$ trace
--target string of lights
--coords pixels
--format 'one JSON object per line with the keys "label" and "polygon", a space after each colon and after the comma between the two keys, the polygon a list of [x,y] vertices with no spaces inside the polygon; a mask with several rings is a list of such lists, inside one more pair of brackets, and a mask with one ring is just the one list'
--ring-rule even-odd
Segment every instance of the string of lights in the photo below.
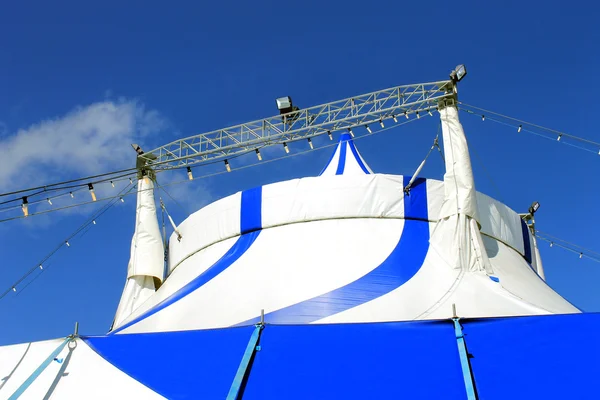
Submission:
{"label": "string of lights", "polygon": [[[136,193],[119,194],[114,196],[109,196],[98,198],[95,193],[95,187],[93,183],[89,183],[75,191],[72,190],[58,195],[40,199],[34,202],[30,202],[23,197],[23,204],[2,208],[0,212],[22,208],[22,214],[0,219],[0,223],[64,210],[89,204],[117,199],[123,202],[125,197]],[[158,173],[186,168],[187,179],[162,184],[161,187],[171,186],[185,183],[189,181],[208,178],[231,172],[233,169],[228,159],[224,159],[196,166],[175,167],[156,171]],[[238,170],[249,168],[259,165],[305,154],[314,151],[326,149],[338,145],[335,143],[315,148],[313,142],[309,141],[309,150],[291,153],[289,147],[286,142],[283,147],[285,154],[280,157],[264,160],[259,148],[253,149],[241,154],[231,157],[231,160],[252,153],[256,153],[258,161],[253,163],[236,167],[235,169]],[[60,207],[56,207],[36,212],[30,212],[29,207],[33,204],[47,202],[52,206],[52,201],[58,198],[68,196],[75,198],[75,193],[88,190],[92,201],[84,201]],[[361,127],[366,128],[368,132],[354,138],[354,140],[358,140],[416,121],[422,117],[419,117],[400,122],[390,126],[374,130],[366,125]],[[223,162],[225,169],[221,171],[216,172],[194,177],[193,170],[208,165],[215,164]],[[115,182],[126,180],[133,182],[131,177],[126,177],[119,180],[109,181],[114,185]],[[354,137],[355,134],[353,130],[359,127],[348,128],[350,134]],[[329,140],[333,140],[332,132],[328,132]],[[433,116],[432,112],[424,115]],[[107,182],[106,179],[99,183]]]}
{"label": "string of lights", "polygon": [[[97,220],[109,210],[114,205],[118,202],[118,200],[109,202],[96,212],[75,230],[75,231],[62,241],[50,252],[35,265],[28,270],[8,288],[0,294],[0,299],[1,299],[11,292],[21,292],[25,289],[45,271],[50,267],[49,260],[60,250],[66,247],[71,247],[73,240],[79,235],[80,238],[84,236],[89,230],[93,226],[97,224]],[[126,195],[134,189],[138,185],[130,185],[121,190],[121,195]],[[27,281],[27,280],[33,273],[38,272],[33,278]]]}
{"label": "string of lights", "polygon": [[580,259],[584,257],[600,263],[600,253],[594,251],[549,234],[538,230],[536,230],[536,237],[540,239],[549,243],[550,247],[559,247],[568,251],[578,254]]}
{"label": "string of lights", "polygon": [[[49,253],[37,264],[31,268],[16,281],[6,290],[0,294],[0,300],[8,294],[12,292],[19,294],[43,273],[49,267],[48,260],[56,253],[60,250],[66,247],[70,247],[72,241],[78,234],[82,233],[80,237],[87,233],[92,226],[96,224],[97,219],[115,204],[124,197],[130,195],[138,193],[131,191],[138,186],[130,184],[119,193],[118,195],[101,199],[97,199],[97,201],[112,200],[85,222],[74,232]],[[169,183],[162,185],[157,184],[157,188],[162,190],[176,202],[168,192],[164,188],[170,186],[180,184],[194,180],[202,179],[227,173],[232,171],[231,166],[225,170],[197,177],[190,176],[190,168],[186,167],[188,174],[188,179]],[[335,146],[339,143],[332,143],[315,149],[312,143],[309,142],[310,150],[291,153],[287,145],[286,155],[266,160],[261,164],[279,161],[283,159],[308,153],[314,150],[321,150]],[[382,128],[376,131],[367,128],[368,133],[356,136],[354,140],[360,140],[373,135],[407,124],[417,119],[412,119],[387,127]],[[239,166],[234,170],[240,170],[253,167],[260,164],[262,160],[262,156],[258,156],[258,162],[252,164]],[[63,209],[94,202],[93,201],[61,208]],[[27,278],[37,272],[37,274],[31,279],[27,281]],[[45,211],[44,213],[58,210],[58,209]],[[11,219],[22,218],[26,218],[23,216],[12,218]],[[9,219],[0,220],[1,223]],[[351,131],[353,138],[355,134]],[[332,141],[333,137],[329,135]],[[255,153],[260,155],[260,152]]]}
{"label": "string of lights", "polygon": [[559,142],[568,146],[594,154],[600,155],[600,143],[587,139],[532,123],[485,109],[467,104],[463,102],[459,102],[459,110],[478,117],[483,121],[492,121],[515,129],[518,133],[525,132],[550,140]]}

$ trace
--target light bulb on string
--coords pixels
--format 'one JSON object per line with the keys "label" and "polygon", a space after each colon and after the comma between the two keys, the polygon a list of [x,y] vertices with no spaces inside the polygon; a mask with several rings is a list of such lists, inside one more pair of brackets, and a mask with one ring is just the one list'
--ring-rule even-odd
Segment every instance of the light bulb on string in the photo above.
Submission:
{"label": "light bulb on string", "polygon": [[312,151],[313,148],[314,150],[314,148],[311,138],[308,138],[307,140],[309,145]]}
{"label": "light bulb on string", "polygon": [[262,156],[258,148],[256,149],[255,150],[256,154],[259,161],[262,161]]}
{"label": "light bulb on string", "polygon": [[192,172],[191,167],[188,166],[187,169],[187,175],[189,180],[193,180],[193,176]]}
{"label": "light bulb on string", "polygon": [[23,210],[24,217],[28,217],[29,214],[28,209],[28,200],[26,196],[25,195],[22,199],[22,212]]}
{"label": "light bulb on string", "polygon": [[283,142],[283,147],[286,153],[289,154],[290,151],[288,146],[286,142]]}
{"label": "light bulb on string", "polygon": [[92,183],[89,183],[88,185],[88,189],[92,198],[93,201],[95,202],[97,200],[94,188]]}
{"label": "light bulb on string", "polygon": [[365,125],[366,130],[370,133],[368,134],[372,134],[372,131],[368,125]]}
{"label": "light bulb on string", "polygon": [[231,169],[230,164],[229,164],[227,159],[224,160],[224,161],[227,172],[231,172]]}
{"label": "light bulb on string", "polygon": [[331,131],[327,131],[328,136],[330,140],[333,140],[333,135],[332,137]]}
{"label": "light bulb on string", "polygon": [[384,128],[385,127],[384,123],[382,119],[379,120],[379,121],[381,128]]}
{"label": "light bulb on string", "polygon": [[519,125],[518,129],[518,133],[520,133],[522,129],[522,125]]}

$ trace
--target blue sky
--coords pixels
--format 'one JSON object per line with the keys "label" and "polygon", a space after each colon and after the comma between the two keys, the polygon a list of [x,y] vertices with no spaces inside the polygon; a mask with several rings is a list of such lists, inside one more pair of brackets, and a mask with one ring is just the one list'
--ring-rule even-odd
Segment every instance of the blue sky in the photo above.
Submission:
{"label": "blue sky", "polygon": [[[453,2],[435,3],[377,2],[364,3],[340,2],[190,2],[176,6],[161,2],[33,2],[5,4],[0,21],[0,192],[134,165],[134,154],[128,146],[135,139],[148,149],[177,138],[276,114],[274,98],[290,94],[299,106],[310,106],[401,84],[443,80],[457,63],[466,63],[470,74],[460,86],[461,101],[598,141],[600,137],[594,120],[599,104],[597,4],[571,2]],[[600,218],[595,210],[600,194],[596,177],[600,169],[600,157],[470,116],[461,114],[471,148],[477,188],[522,212],[535,200],[543,204],[537,216],[538,229],[599,251],[597,230]],[[79,320],[82,334],[104,333],[110,325],[124,282],[134,221],[133,197],[109,211],[82,237],[57,253],[44,273],[23,291],[0,300],[0,344],[65,336]],[[0,224],[1,249],[0,290],[7,287],[79,226],[95,208],[90,207]],[[238,190],[290,178],[317,174],[329,158],[329,149],[168,189],[183,206],[164,199],[176,222],[204,204]],[[437,120],[424,118],[419,122],[356,142],[363,155],[375,172],[411,174],[425,155],[437,129]],[[562,250],[541,245],[549,285],[585,311],[600,311],[600,265]],[[421,175],[441,179],[443,164],[433,157]],[[291,152],[305,150],[303,144],[291,144]],[[167,180],[186,179],[181,171]],[[115,189],[105,187],[98,189],[108,195]],[[275,157],[283,150],[273,149],[268,156]],[[30,140],[18,143],[19,135]]]}

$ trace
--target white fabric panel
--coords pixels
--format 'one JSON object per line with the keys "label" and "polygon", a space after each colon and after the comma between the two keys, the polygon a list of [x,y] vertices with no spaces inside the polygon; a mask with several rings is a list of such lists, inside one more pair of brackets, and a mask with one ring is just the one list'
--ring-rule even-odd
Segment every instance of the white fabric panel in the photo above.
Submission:
{"label": "white fabric panel", "polygon": [[532,236],[533,248],[534,250],[533,255],[534,263],[536,271],[541,278],[545,281],[545,274],[541,257],[538,245],[535,236]]}
{"label": "white fabric panel", "polygon": [[323,176],[329,176],[336,175],[337,167],[339,163],[341,148],[340,150],[341,144],[339,141],[338,144],[335,149],[333,155],[333,156],[330,161],[326,166],[324,170],[322,171],[320,175]]}
{"label": "white fabric panel", "polygon": [[[164,398],[113,366],[88,347],[83,340],[77,339],[75,348],[71,351],[66,346],[57,358],[63,358],[63,363],[51,362],[48,366],[30,386],[19,399],[27,399],[38,400],[47,398],[52,399],[154,399],[164,399]],[[0,382],[0,399],[7,399],[65,339],[52,340],[0,347],[0,375],[5,379]]]}
{"label": "white fabric panel", "polygon": [[169,277],[150,299],[133,312],[123,323],[127,323],[163,301],[192,280],[204,272],[224,255],[236,241],[238,239],[234,237],[214,244],[194,254],[183,262]]}
{"label": "white fabric panel", "polygon": [[198,251],[214,243],[239,235],[240,231],[241,192],[238,192],[208,205],[200,210],[194,213],[179,225],[178,229],[182,236],[182,240],[178,242],[176,234],[171,235],[169,246],[169,273],[173,271],[179,264],[183,260]]}
{"label": "white fabric panel", "polygon": [[400,218],[404,217],[403,192],[403,180],[402,176],[382,175],[366,175],[360,176],[333,176],[299,179],[263,186],[262,203],[262,227],[271,227],[291,223],[326,219],[363,217],[368,218]]}
{"label": "white fabric panel", "polygon": [[114,320],[113,329],[118,328],[126,318],[155,293],[155,285],[152,277],[146,276],[134,276],[127,279],[126,284],[121,297]]}
{"label": "white fabric panel", "polygon": [[[368,273],[384,261],[395,247],[403,230],[404,220],[376,219],[355,219],[351,220],[330,220],[288,225],[262,231],[254,243],[244,255],[223,272],[199,289],[166,308],[127,329],[123,333],[154,331],[170,331],[224,327],[233,325],[255,317],[264,309],[266,314],[328,292],[352,282]],[[185,267],[187,260],[180,267]]]}
{"label": "white fabric panel", "polygon": [[440,110],[440,114],[443,137],[445,162],[446,172],[444,176],[445,190],[445,199],[440,214],[440,218],[445,218],[458,213],[464,214],[479,221],[473,174],[466,138],[458,117],[458,109],[454,106],[448,106]]}
{"label": "white fabric panel", "polygon": [[127,278],[135,276],[148,276],[153,277],[162,282],[164,273],[164,249],[157,218],[154,197],[154,185],[151,179],[145,178],[138,180],[137,202],[135,231],[132,239],[130,260],[128,266]]}
{"label": "white fabric panel", "polygon": [[357,147],[356,151],[359,158],[362,163],[370,174],[372,174],[374,173],[372,169],[370,167],[366,162],[362,156],[360,152]]}
{"label": "white fabric panel", "polygon": [[477,202],[479,210],[481,232],[489,236],[496,238],[514,248],[522,255],[524,255],[524,249],[521,223],[521,219],[517,213],[505,205],[494,199],[482,193],[477,193]]}

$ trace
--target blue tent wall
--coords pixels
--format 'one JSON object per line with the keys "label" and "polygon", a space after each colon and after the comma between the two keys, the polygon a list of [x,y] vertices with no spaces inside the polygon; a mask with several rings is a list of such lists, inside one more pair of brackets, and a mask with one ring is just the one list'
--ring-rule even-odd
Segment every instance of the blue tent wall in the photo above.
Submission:
{"label": "blue tent wall", "polygon": [[[239,399],[376,398],[450,399],[467,399],[467,394],[452,320],[352,324],[265,325],[243,379]],[[600,343],[597,338],[600,331],[600,313],[476,319],[460,320],[468,354],[469,365],[475,384],[477,398],[481,400],[511,399],[560,398],[576,399],[600,397]],[[255,327],[243,327],[197,331],[136,334],[122,334],[85,338],[86,342],[105,359],[138,381],[170,399],[221,399],[226,398]]]}
{"label": "blue tent wall", "polygon": [[600,313],[553,315],[541,316],[479,319],[461,321],[466,341],[475,382],[480,400],[508,399],[577,399],[600,398],[600,342],[598,338],[600,334]]}

